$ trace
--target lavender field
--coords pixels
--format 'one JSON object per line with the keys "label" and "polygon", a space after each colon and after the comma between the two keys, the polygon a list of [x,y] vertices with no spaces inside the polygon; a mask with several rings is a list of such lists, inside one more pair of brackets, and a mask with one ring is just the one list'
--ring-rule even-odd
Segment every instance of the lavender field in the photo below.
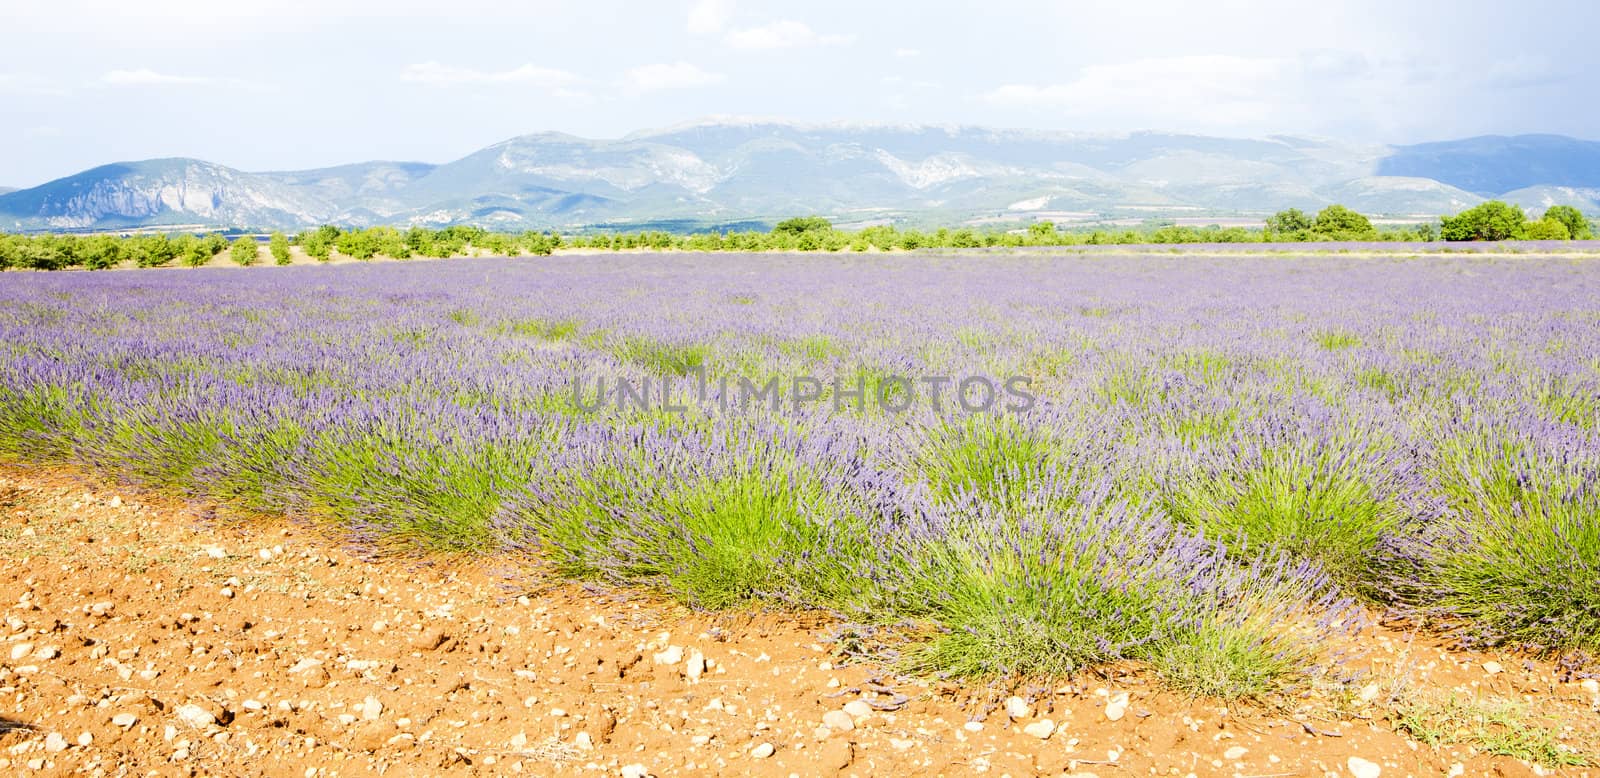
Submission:
{"label": "lavender field", "polygon": [[1333,666],[1338,639],[1380,613],[1477,643],[1553,652],[1600,651],[1600,262],[1560,257],[1158,256],[821,256],[665,254],[277,268],[4,275],[0,290],[0,458],[75,465],[248,513],[280,513],[340,527],[365,547],[489,555],[533,550],[565,576],[657,587],[699,608],[731,608],[757,602],[829,609],[866,628],[907,624],[919,638],[900,652],[909,668],[972,677],[1059,673],[1125,658],[1146,662],[1178,689],[1227,697],[1256,697],[1309,681]]}

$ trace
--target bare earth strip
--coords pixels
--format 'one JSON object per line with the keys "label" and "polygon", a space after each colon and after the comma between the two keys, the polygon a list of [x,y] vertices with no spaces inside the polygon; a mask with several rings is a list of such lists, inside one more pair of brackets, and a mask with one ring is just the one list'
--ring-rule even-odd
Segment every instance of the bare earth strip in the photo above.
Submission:
{"label": "bare earth strip", "polygon": [[[836,624],[818,614],[691,612],[639,591],[589,589],[550,580],[532,563],[357,558],[312,527],[272,521],[225,522],[180,501],[105,487],[66,470],[0,469],[0,775],[803,775],[1393,776],[1550,774],[1516,758],[1481,754],[1495,738],[1592,753],[1600,722],[1600,688],[1545,662],[1448,650],[1436,639],[1378,628],[1363,636],[1365,681],[1276,710],[1176,697],[1139,668],[1114,669],[1049,688],[986,688],[897,675],[885,662],[844,656]],[[1474,728],[1470,711],[1496,709],[1503,702],[1520,710],[1512,730]],[[1395,732],[1400,714],[1410,713],[1417,731],[1443,733],[1436,747]],[[1558,773],[1595,776],[1596,768],[1575,766]]]}

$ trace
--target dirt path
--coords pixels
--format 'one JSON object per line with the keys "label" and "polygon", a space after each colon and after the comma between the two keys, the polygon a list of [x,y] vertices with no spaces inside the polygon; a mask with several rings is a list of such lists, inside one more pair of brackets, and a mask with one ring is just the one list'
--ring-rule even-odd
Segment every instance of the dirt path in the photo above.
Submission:
{"label": "dirt path", "polygon": [[[1047,689],[986,689],[901,677],[873,661],[845,662],[825,617],[751,613],[717,616],[690,612],[640,592],[592,590],[542,579],[534,565],[453,565],[356,558],[309,527],[274,522],[224,523],[178,501],[103,488],[68,472],[0,469],[0,775],[136,775],[802,775],[1395,776],[1536,774],[1527,762],[1475,754],[1466,743],[1434,748],[1397,735],[1385,713],[1421,690],[1520,701],[1567,746],[1584,748],[1600,726],[1600,686],[1559,680],[1549,664],[1455,652],[1384,630],[1369,636],[1371,682],[1345,700],[1312,699],[1302,711],[1277,713],[1173,696],[1145,671],[1110,672]],[[1562,774],[1600,775],[1594,768],[1574,767]]]}

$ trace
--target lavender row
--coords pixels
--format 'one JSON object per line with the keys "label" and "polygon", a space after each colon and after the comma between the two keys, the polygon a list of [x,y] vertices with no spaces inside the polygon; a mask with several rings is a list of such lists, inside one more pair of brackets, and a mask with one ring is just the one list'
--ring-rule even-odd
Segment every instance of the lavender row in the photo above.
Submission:
{"label": "lavender row", "polygon": [[[655,585],[701,608],[772,602],[833,609],[855,620],[927,623],[933,637],[907,651],[908,665],[955,674],[1055,673],[1125,657],[1149,662],[1180,687],[1219,696],[1255,696],[1329,669],[1328,641],[1379,608],[1425,620],[1473,641],[1563,650],[1600,648],[1600,264],[1564,258],[1043,256],[874,257],[657,255],[287,268],[10,276],[0,297],[0,457],[73,462],[245,511],[284,513],[344,527],[354,542],[484,554],[531,547],[569,576]],[[950,393],[987,382],[1002,399],[977,413]],[[779,389],[741,403],[743,386]]]}

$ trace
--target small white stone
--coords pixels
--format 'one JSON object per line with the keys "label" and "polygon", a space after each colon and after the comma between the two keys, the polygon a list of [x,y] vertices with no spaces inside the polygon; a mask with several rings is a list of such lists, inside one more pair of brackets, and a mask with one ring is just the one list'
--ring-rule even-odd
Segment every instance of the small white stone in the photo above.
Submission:
{"label": "small white stone", "polygon": [[684,671],[685,676],[690,683],[697,683],[706,667],[706,662],[703,653],[698,649],[691,649],[688,653]]}
{"label": "small white stone", "polygon": [[78,745],[84,747],[90,746],[93,742],[93,735],[88,732],[83,732],[78,736],[77,741]]}
{"label": "small white stone", "polygon": [[775,747],[769,742],[763,742],[754,747],[750,752],[752,757],[762,759],[772,756],[775,752]]}
{"label": "small white stone", "polygon": [[1011,696],[1005,702],[1005,709],[1008,716],[1014,721],[1025,719],[1030,717],[1032,712],[1030,706],[1027,701],[1018,696]]}
{"label": "small white stone", "polygon": [[205,548],[205,552],[208,557],[216,559],[224,559],[227,555],[226,550],[222,547],[213,545]]}
{"label": "small white stone", "polygon": [[10,659],[14,661],[23,659],[34,651],[34,644],[27,642],[21,642],[14,645],[10,651]]}
{"label": "small white stone", "polygon": [[550,708],[549,713],[550,717],[560,718],[566,716],[566,711],[561,708]]}
{"label": "small white stone", "polygon": [[903,751],[908,750],[916,746],[917,742],[913,740],[908,740],[892,738],[889,741],[892,748],[898,751]]}
{"label": "small white stone", "polygon": [[215,724],[216,720],[210,712],[194,704],[186,704],[178,707],[175,712],[176,717],[182,722],[196,729],[204,729]]}
{"label": "small white stone", "polygon": [[575,743],[581,750],[594,750],[594,744],[590,735],[586,732],[579,732],[575,738]]}
{"label": "small white stone", "polygon": [[1359,697],[1362,701],[1370,703],[1377,699],[1381,692],[1380,686],[1376,683],[1369,683],[1360,690]]}
{"label": "small white stone", "polygon": [[654,654],[654,660],[657,665],[674,665],[683,659],[684,651],[681,646],[672,645],[661,651]]}
{"label": "small white stone", "polygon": [[290,667],[287,673],[295,674],[309,670],[321,666],[322,661],[310,658],[305,658],[300,660]]}
{"label": "small white stone", "polygon": [[843,705],[843,711],[853,717],[858,719],[870,716],[874,712],[871,706],[860,700],[854,700]]}
{"label": "small white stone", "polygon": [[984,726],[982,722],[974,721],[968,721],[963,725],[964,729],[970,732],[979,732],[983,730]]}
{"label": "small white stone", "polygon": [[225,587],[220,590],[221,597],[230,599],[234,597],[234,592],[230,587]]}
{"label": "small white stone", "polygon": [[1051,719],[1042,719],[1024,726],[1022,731],[1026,734],[1041,740],[1046,740],[1054,733],[1055,725]]}
{"label": "small white stone", "polygon": [[1465,766],[1461,763],[1457,762],[1452,764],[1449,769],[1447,774],[1447,778],[1457,778],[1465,773]]}
{"label": "small white stone", "polygon": [[842,710],[833,710],[824,714],[822,718],[822,724],[830,729],[840,732],[847,732],[853,730],[855,725],[854,720],[850,714]]}
{"label": "small white stone", "polygon": [[1381,774],[1381,767],[1377,764],[1359,757],[1348,757],[1347,763],[1347,767],[1351,774],[1356,778],[1378,778]]}
{"label": "small white stone", "polygon": [[365,698],[362,708],[362,717],[366,720],[375,720],[380,718],[383,710],[383,705],[376,697],[369,696]]}
{"label": "small white stone", "polygon": [[621,768],[620,773],[623,778],[646,778],[649,774],[648,770],[643,764],[629,764]]}
{"label": "small white stone", "polygon": [[1125,714],[1130,704],[1129,694],[1124,692],[1111,696],[1108,702],[1106,711],[1109,719],[1115,721],[1121,719]]}
{"label": "small white stone", "polygon": [[1225,751],[1223,755],[1225,759],[1232,761],[1240,760],[1249,750],[1242,746],[1233,746]]}
{"label": "small white stone", "polygon": [[47,735],[44,745],[46,751],[53,753],[63,751],[69,747],[69,745],[65,738],[58,732],[52,732]]}
{"label": "small white stone", "polygon": [[132,713],[121,713],[112,717],[111,722],[113,725],[124,729],[130,728],[137,723],[138,717]]}
{"label": "small white stone", "polygon": [[1503,672],[1503,666],[1497,661],[1491,660],[1483,663],[1483,669],[1486,674],[1493,675]]}
{"label": "small white stone", "polygon": [[1591,678],[1581,681],[1580,686],[1583,690],[1592,695],[1600,695],[1600,681]]}

